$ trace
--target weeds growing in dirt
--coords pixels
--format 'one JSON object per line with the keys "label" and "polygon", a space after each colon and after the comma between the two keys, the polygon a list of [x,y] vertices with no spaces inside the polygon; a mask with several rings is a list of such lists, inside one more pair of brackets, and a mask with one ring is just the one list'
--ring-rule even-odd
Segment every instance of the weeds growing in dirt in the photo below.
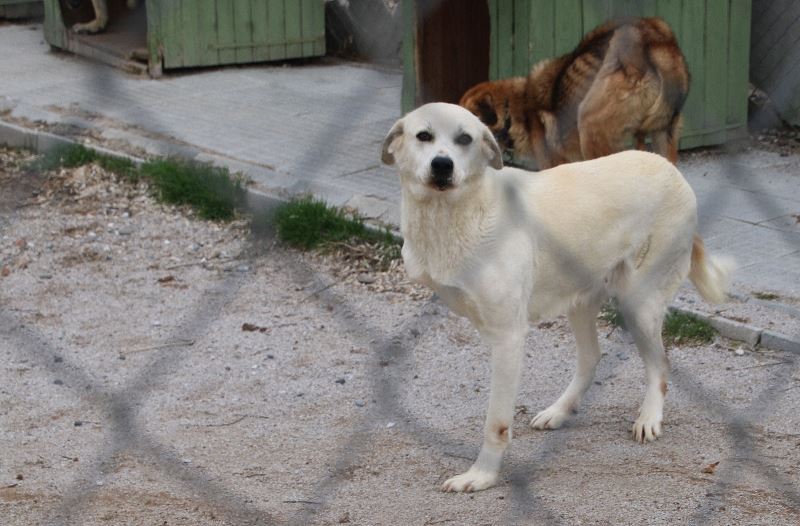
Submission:
{"label": "weeds growing in dirt", "polygon": [[160,200],[167,203],[192,206],[201,218],[213,220],[228,220],[233,219],[236,209],[242,207],[245,199],[245,192],[243,180],[230,174],[227,169],[196,162],[173,159],[160,159],[148,161],[139,166],[129,159],[102,154],[81,145],[72,145],[59,148],[43,155],[33,163],[32,168],[44,171],[62,168],[73,168],[89,164],[96,163],[107,170],[134,182],[144,179],[148,180]]}
{"label": "weeds growing in dirt", "polygon": [[144,163],[140,168],[140,173],[153,184],[159,198],[164,202],[182,205],[190,205],[196,209],[201,218],[213,220],[232,220],[236,210],[242,207],[245,201],[245,190],[242,178],[231,175],[227,169],[201,163],[172,159],[159,159]]}
{"label": "weeds growing in dirt", "polygon": [[369,228],[360,216],[338,207],[329,206],[323,201],[310,197],[299,197],[277,208],[275,215],[275,223],[279,239],[292,246],[303,250],[341,248],[348,248],[350,252],[370,252],[369,256],[376,260],[376,268],[384,270],[395,260],[400,258],[400,242],[387,230],[379,231]]}
{"label": "weeds growing in dirt", "polygon": [[665,319],[662,333],[664,338],[665,345],[691,344],[696,345],[711,343],[718,332],[707,322],[689,314],[675,311],[668,313]]}
{"label": "weeds growing in dirt", "polygon": [[[665,317],[662,331],[662,335],[665,346],[670,346],[691,344],[696,345],[706,344],[713,341],[717,332],[709,323],[689,314],[670,310]],[[599,318],[612,327],[624,328],[625,324],[623,315],[611,301],[603,306]]]}

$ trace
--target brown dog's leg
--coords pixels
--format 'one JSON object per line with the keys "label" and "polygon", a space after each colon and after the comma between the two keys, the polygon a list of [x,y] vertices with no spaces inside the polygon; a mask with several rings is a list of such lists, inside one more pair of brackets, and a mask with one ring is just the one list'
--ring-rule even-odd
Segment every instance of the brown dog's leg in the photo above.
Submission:
{"label": "brown dog's leg", "polygon": [[654,151],[665,157],[675,165],[678,159],[678,149],[681,124],[681,118],[677,116],[670,124],[668,129],[656,131],[652,133]]}
{"label": "brown dog's leg", "polygon": [[639,131],[634,134],[635,142],[635,146],[637,150],[645,150],[645,139],[646,133],[641,131]]}
{"label": "brown dog's leg", "polygon": [[530,147],[537,164],[539,170],[547,169],[555,166],[548,150],[546,139],[546,134],[544,126],[539,117],[533,112],[529,112],[527,122]]}

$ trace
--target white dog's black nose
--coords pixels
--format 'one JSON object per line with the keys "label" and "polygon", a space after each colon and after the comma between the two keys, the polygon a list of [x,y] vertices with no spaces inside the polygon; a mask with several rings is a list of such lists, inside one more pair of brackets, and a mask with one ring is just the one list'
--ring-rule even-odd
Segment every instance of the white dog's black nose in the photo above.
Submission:
{"label": "white dog's black nose", "polygon": [[445,188],[451,186],[452,182],[453,168],[453,162],[451,158],[443,156],[436,156],[431,162],[432,182],[440,188]]}

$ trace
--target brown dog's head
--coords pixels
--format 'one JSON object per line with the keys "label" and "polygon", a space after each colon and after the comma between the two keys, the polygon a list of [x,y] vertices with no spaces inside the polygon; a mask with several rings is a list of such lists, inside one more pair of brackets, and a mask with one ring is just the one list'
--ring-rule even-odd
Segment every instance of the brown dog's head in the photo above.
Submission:
{"label": "brown dog's head", "polygon": [[514,78],[484,82],[470,88],[461,98],[459,104],[475,115],[491,130],[503,150],[514,150],[514,139],[510,131],[515,122],[514,111],[522,110],[526,80],[523,76]]}

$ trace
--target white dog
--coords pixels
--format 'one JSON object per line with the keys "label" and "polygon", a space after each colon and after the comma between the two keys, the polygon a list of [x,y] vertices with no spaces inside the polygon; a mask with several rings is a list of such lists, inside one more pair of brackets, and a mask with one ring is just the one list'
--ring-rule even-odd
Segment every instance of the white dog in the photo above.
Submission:
{"label": "white dog", "polygon": [[664,310],[687,275],[705,299],[716,302],[724,299],[731,262],[707,257],[696,231],[696,202],[694,193],[677,169],[660,155],[631,150],[595,160],[564,165],[537,173],[502,167],[501,153],[490,131],[472,113],[454,104],[434,103],[420,107],[395,123],[383,144],[382,162],[398,165],[402,188],[401,227],[404,238],[402,254],[409,277],[432,288],[453,311],[470,319],[492,350],[491,390],[482,449],[469,471],[445,481],[443,491],[478,491],[496,484],[503,453],[510,441],[525,336],[530,322],[566,312],[577,342],[577,372],[562,396],[530,422],[537,429],[557,429],[575,409],[591,382],[600,356],[596,326],[597,312],[608,297],[616,298],[646,367],[646,395],[632,431],[639,442],[653,441],[660,435],[668,367],[661,337]]}

